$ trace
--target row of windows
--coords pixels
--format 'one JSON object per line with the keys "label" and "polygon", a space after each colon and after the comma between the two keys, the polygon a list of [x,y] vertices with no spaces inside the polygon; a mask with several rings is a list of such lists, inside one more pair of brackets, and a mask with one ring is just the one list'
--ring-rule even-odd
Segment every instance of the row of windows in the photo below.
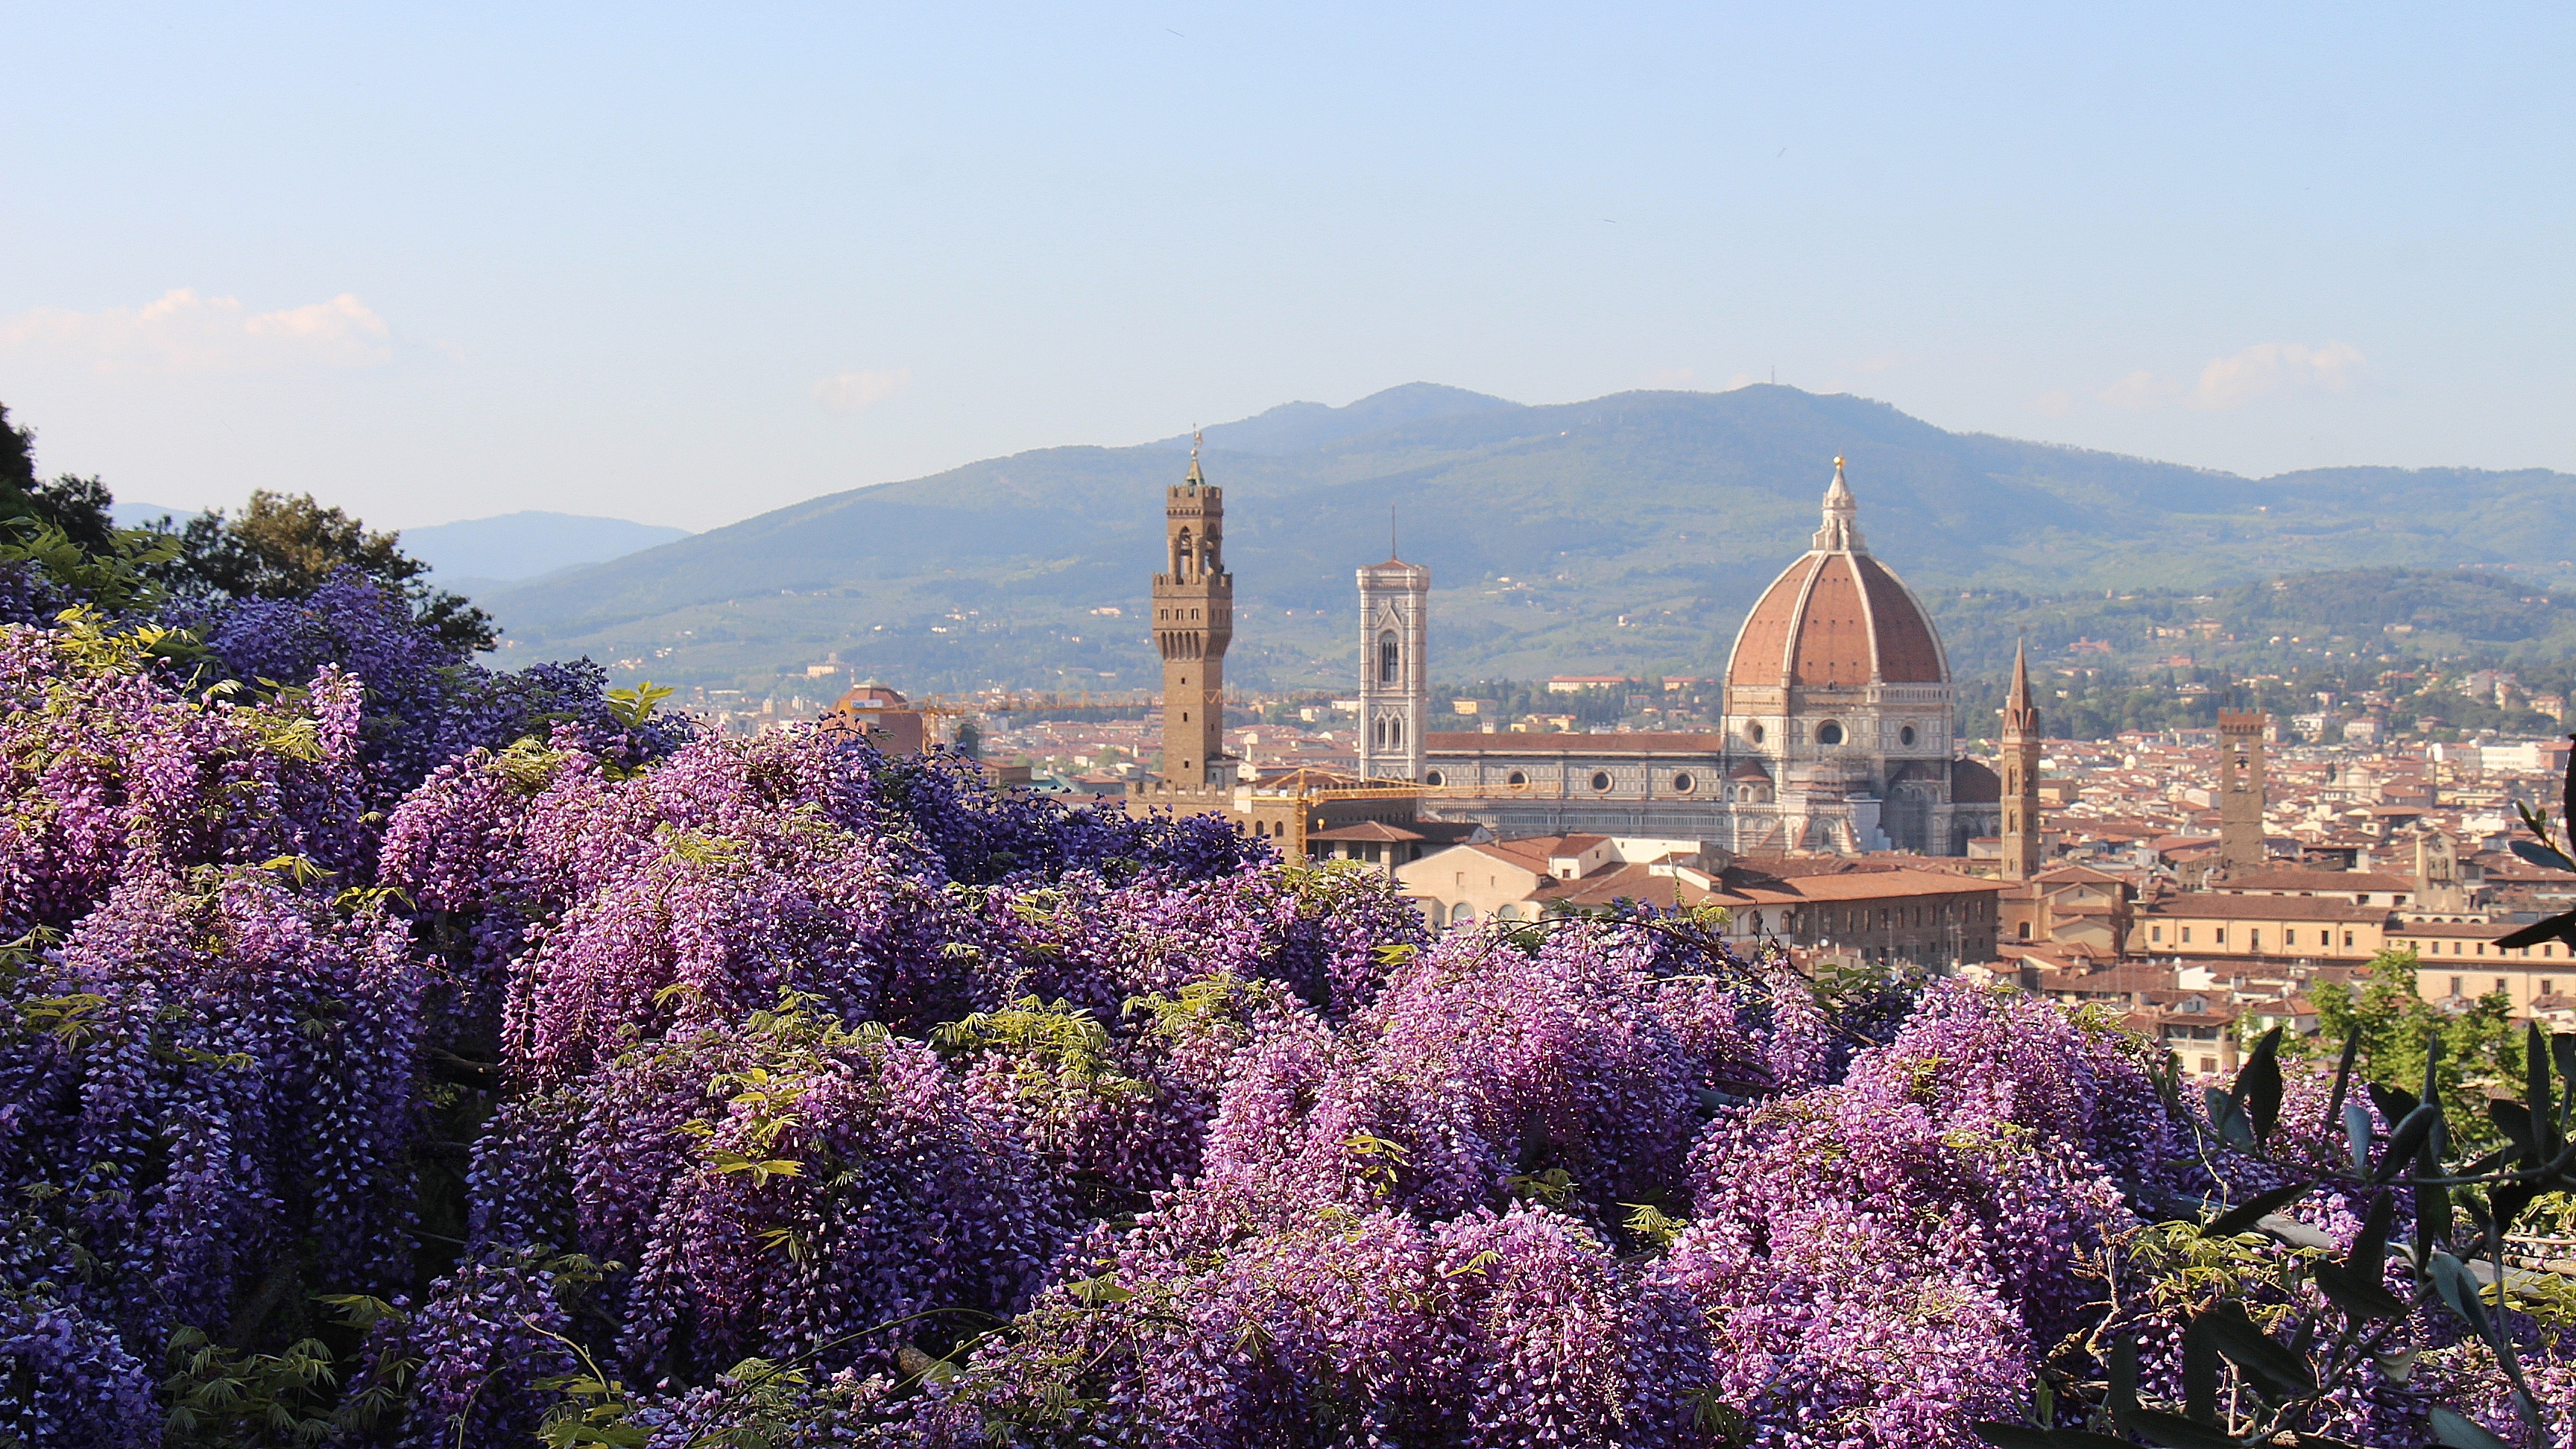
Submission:
{"label": "row of windows", "polygon": [[[2310,944],[2322,948],[2332,948],[2334,932],[2327,928],[2313,928],[2309,933],[2315,938]],[[2286,948],[2302,945],[2300,928],[2282,928],[2281,945]],[[2262,933],[2260,928],[2249,928],[2248,937],[2249,950],[2262,950]],[[2191,944],[2194,940],[2194,927],[2187,925],[2178,927],[2180,944]],[[2149,941],[2160,945],[2165,939],[2163,925],[2150,925]],[[2214,939],[2210,944],[2226,945],[2228,941],[2228,928],[2222,925],[2214,928]],[[2356,932],[2346,930],[2341,933],[2343,948],[2355,948]]]}
{"label": "row of windows", "polygon": [[[2448,978],[2450,996],[2456,998],[2465,997],[2468,993],[2464,990],[2466,978],[2455,975]],[[2552,996],[2556,994],[2556,982],[2549,978],[2541,978],[2538,983],[2537,996]],[[2493,992],[2511,995],[2510,981],[2508,977],[2494,977]]]}
{"label": "row of windows", "polygon": [[[2450,950],[2445,954],[2442,941],[2417,942],[2408,940],[2392,941],[2392,947],[2399,949],[2414,948],[2427,957],[2447,954],[2455,956],[2462,955],[2464,942],[2456,939],[2449,942]],[[2555,943],[2543,943],[2537,948],[2527,946],[2519,948],[2519,956],[2530,959],[2536,950],[2542,959],[2555,958],[2558,954]],[[2489,943],[2482,941],[2465,942],[2473,949],[2465,954],[2487,956]],[[2499,947],[2494,954],[2500,957],[2516,954],[2511,949]]]}
{"label": "row of windows", "polygon": [[[1842,745],[1847,737],[1846,729],[1838,720],[1827,720],[1817,725],[1813,733],[1815,743],[1827,747]],[[1914,747],[1920,737],[1916,725],[1909,723],[1900,727],[1898,734],[1900,745],[1907,747]],[[1751,744],[1760,745],[1766,740],[1766,727],[1758,721],[1747,724],[1745,734]]]}

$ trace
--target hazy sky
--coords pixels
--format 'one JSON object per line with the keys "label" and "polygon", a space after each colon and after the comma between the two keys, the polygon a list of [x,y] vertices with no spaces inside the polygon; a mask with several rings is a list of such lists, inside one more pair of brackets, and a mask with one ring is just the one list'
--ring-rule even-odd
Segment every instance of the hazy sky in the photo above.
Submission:
{"label": "hazy sky", "polygon": [[235,501],[256,485],[306,490],[397,527],[540,507],[704,528],[818,494],[1038,446],[1142,441],[1300,398],[1337,404],[1403,381],[1435,380],[1536,403],[1760,378],[1884,399],[1933,422],[2261,473],[2340,462],[2576,467],[2576,6],[2247,6],[1437,6],[625,7],[0,5],[0,401],[37,429],[44,468],[103,473],[120,497],[184,506]]}

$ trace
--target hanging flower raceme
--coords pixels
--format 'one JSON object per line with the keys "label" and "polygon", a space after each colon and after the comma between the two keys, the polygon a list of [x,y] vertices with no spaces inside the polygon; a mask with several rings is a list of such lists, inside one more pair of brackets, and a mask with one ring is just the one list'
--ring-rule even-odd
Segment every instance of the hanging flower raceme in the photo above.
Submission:
{"label": "hanging flower raceme", "polygon": [[250,1302],[294,1310],[308,1291],[384,1292],[408,1275],[420,976],[378,900],[336,906],[295,882],[296,862],[271,869],[203,869],[185,878],[150,875],[125,883],[56,950],[8,966],[0,1061],[11,1104],[0,1116],[0,1151],[23,1209],[11,1233],[14,1253],[56,1263],[76,1244],[85,1271],[47,1274],[125,1334],[134,1352],[155,1352],[174,1327],[240,1323]]}

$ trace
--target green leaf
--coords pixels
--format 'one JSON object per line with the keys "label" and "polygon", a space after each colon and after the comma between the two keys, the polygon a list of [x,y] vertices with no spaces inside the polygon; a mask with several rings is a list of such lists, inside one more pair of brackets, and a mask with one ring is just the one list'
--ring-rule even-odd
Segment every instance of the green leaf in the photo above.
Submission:
{"label": "green leaf", "polygon": [[2284,1400],[2313,1395],[2319,1390],[2313,1366],[2308,1360],[2272,1338],[2253,1322],[2242,1305],[2231,1300],[2216,1303],[2197,1316],[2195,1327],[2206,1321],[2213,1345],[2270,1399]]}
{"label": "green leaf", "polygon": [[2443,1405],[2435,1404],[2430,1407],[2429,1414],[2435,1437],[2439,1443],[2451,1449],[2511,1449],[2506,1442],[2472,1420]]}
{"label": "green leaf", "polygon": [[2347,1271],[2372,1283],[2380,1282],[2384,1277],[2388,1231],[2393,1222],[2396,1200],[2394,1192],[2373,1193],[2371,1203],[2344,1263]]}
{"label": "green leaf", "polygon": [[2461,1260],[2446,1252],[2436,1252],[2430,1256],[2429,1273],[2438,1296],[2482,1339],[2489,1337],[2488,1323],[2479,1285],[2471,1272]]}
{"label": "green leaf", "polygon": [[2564,941],[2576,946],[2576,911],[2547,918],[2508,934],[2494,943],[2499,949],[2510,950],[2551,941]]}
{"label": "green leaf", "polygon": [[2221,1359],[2204,1314],[2192,1320],[2186,1329],[2183,1371],[2187,1414],[2190,1420],[2202,1425],[2216,1425]]}
{"label": "green leaf", "polygon": [[2310,1272],[2320,1290],[2334,1303],[2358,1319],[2390,1319],[2404,1317],[2408,1310],[2407,1303],[2388,1292],[2382,1281],[2365,1280],[2351,1267],[2331,1261],[2320,1261],[2311,1265]]}
{"label": "green leaf", "polygon": [[2139,1366],[2139,1352],[2135,1339],[2124,1337],[2114,1343],[2107,1368],[2107,1390],[2105,1408],[2115,1416],[2138,1408],[2136,1392]]}
{"label": "green leaf", "polygon": [[[2348,1121],[2348,1091],[2355,1067],[2362,1038],[2361,1024],[2357,1019],[2348,1032],[2342,1049],[2325,1116],[2325,1125],[2328,1131],[2340,1120]],[[2365,1165],[2357,1162],[2356,1167]]]}
{"label": "green leaf", "polygon": [[2268,1140],[2277,1123],[2283,1092],[2283,1081],[2277,1058],[2283,1028],[2277,1025],[2267,1031],[2238,1075],[2230,1097],[2243,1108],[2258,1139]]}
{"label": "green leaf", "polygon": [[2388,1145],[2372,1178],[2373,1182],[2385,1182],[2397,1176],[2409,1165],[2441,1116],[2439,1103],[2425,1102],[2407,1113],[2392,1132]]}
{"label": "green leaf", "polygon": [[2510,851],[2526,861],[2550,869],[2564,871],[2576,871],[2576,862],[2554,847],[2536,842],[2515,840],[2510,843]]}
{"label": "green leaf", "polygon": [[1973,1432],[1981,1439],[1999,1449],[2053,1449],[2051,1432],[2028,1424],[1993,1421],[1981,1421],[1972,1425]]}
{"label": "green leaf", "polygon": [[2226,1238],[2255,1229],[2260,1219],[2304,1196],[2313,1189],[2314,1184],[2301,1182],[2266,1191],[2228,1210],[2201,1228],[2204,1238]]}
{"label": "green leaf", "polygon": [[2162,1411],[2137,1409],[2118,1419],[2121,1427],[2165,1449],[2244,1449],[2239,1441],[2212,1425]]}
{"label": "green leaf", "polygon": [[2355,1171],[2367,1173],[2370,1168],[2370,1143],[2373,1129],[2370,1114],[2361,1104],[2347,1102],[2342,1109],[2343,1121],[2349,1147],[2350,1160]]}
{"label": "green leaf", "polygon": [[2556,1105],[2553,1100],[2548,1035],[2535,1019],[2526,1024],[2526,1108],[2534,1136],[2531,1165],[2540,1166],[2556,1156],[2563,1144],[2559,1139]]}

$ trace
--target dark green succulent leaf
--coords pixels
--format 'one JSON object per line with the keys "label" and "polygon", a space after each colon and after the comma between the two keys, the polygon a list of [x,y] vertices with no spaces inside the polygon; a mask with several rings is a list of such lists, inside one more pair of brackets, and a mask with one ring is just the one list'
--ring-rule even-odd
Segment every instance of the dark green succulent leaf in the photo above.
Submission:
{"label": "dark green succulent leaf", "polygon": [[2541,920],[2510,933],[2493,943],[2501,949],[2511,950],[2551,941],[2562,941],[2576,946],[2576,911]]}
{"label": "dark green succulent leaf", "polygon": [[2204,1314],[2192,1320],[2185,1332],[2183,1371],[2187,1417],[2202,1425],[2216,1426],[2218,1394],[2222,1360]]}
{"label": "dark green succulent leaf", "polygon": [[1980,1421],[1971,1426],[1974,1433],[1982,1440],[1998,1449],[2051,1449],[2051,1432],[2029,1424],[1998,1421]]}
{"label": "dark green succulent leaf", "polygon": [[2392,1319],[2404,1317],[2410,1305],[2388,1292],[2382,1281],[2364,1281],[2349,1266],[2331,1261],[2318,1261],[2309,1269],[2319,1289],[2335,1304],[2359,1319]]}
{"label": "dark green succulent leaf", "polygon": [[2370,1144],[2373,1133],[2372,1121],[2368,1110],[2358,1103],[2346,1103],[2342,1109],[2343,1123],[2349,1147],[2351,1165],[2355,1171],[2367,1173],[2370,1169]]}
{"label": "dark green succulent leaf", "polygon": [[2119,1426],[2164,1449],[2243,1449],[2242,1443],[2211,1424],[2157,1410],[2139,1409],[2119,1418]]}
{"label": "dark green succulent leaf", "polygon": [[2237,1077],[2231,1096],[2246,1114],[2258,1139],[2267,1140],[2276,1126],[2283,1093],[2283,1080],[2277,1057],[2283,1027],[2276,1025],[2265,1033]]}
{"label": "dark green succulent leaf", "polygon": [[2260,1219],[2306,1195],[2315,1187],[2312,1183],[2300,1182],[2266,1191],[2226,1211],[2202,1227],[2201,1234],[2208,1238],[2222,1238],[2253,1230]]}
{"label": "dark green succulent leaf", "polygon": [[2431,1424],[2436,1440],[2449,1449],[2511,1449],[2507,1442],[2470,1419],[2443,1405],[2437,1404],[2430,1407]]}
{"label": "dark green succulent leaf", "polygon": [[2510,848],[2514,854],[2531,863],[2549,869],[2564,871],[2576,871],[2576,862],[2554,847],[2537,842],[2518,840],[2511,841]]}
{"label": "dark green succulent leaf", "polygon": [[2510,1233],[2516,1221],[2545,1190],[2541,1184],[2530,1182],[2502,1182],[2489,1187],[2488,1196],[2495,1220],[2503,1231]]}
{"label": "dark green succulent leaf", "polygon": [[2562,1146],[2558,1129],[2558,1115],[2553,1097],[2548,1035],[2535,1019],[2526,1024],[2526,1108],[2535,1139],[2534,1166],[2541,1165],[2555,1157]]}
{"label": "dark green succulent leaf", "polygon": [[2569,1130],[2571,1113],[2576,1111],[2576,1033],[2557,1033],[2550,1037],[2551,1054],[2557,1067],[2560,1086],[2560,1123],[2562,1135]]}
{"label": "dark green succulent leaf", "polygon": [[2420,1099],[2404,1089],[2372,1082],[2367,1084],[2367,1088],[2379,1113],[2381,1120],[2392,1123],[2400,1122],[2420,1105]]}
{"label": "dark green succulent leaf", "polygon": [[2372,1283],[2380,1283],[2384,1276],[2388,1232],[2393,1223],[2397,1196],[2392,1192],[2373,1192],[2371,1203],[2344,1263],[2348,1273]]}
{"label": "dark green succulent leaf", "polygon": [[2123,1337],[2113,1344],[2107,1369],[2107,1390],[2105,1408],[2115,1416],[2138,1407],[2136,1390],[2139,1373],[2139,1351],[2134,1339]]}
{"label": "dark green succulent leaf", "polygon": [[2411,1164],[2442,1115],[2438,1103],[2425,1102],[2408,1112],[2392,1131],[2378,1168],[2373,1175],[2373,1182],[2384,1182],[2399,1175]]}
{"label": "dark green succulent leaf", "polygon": [[2502,1099],[2491,1099],[2486,1103],[2489,1117],[2524,1156],[2539,1161],[2545,1161],[2538,1152],[2531,1114],[2524,1104]]}
{"label": "dark green succulent leaf", "polygon": [[2362,1039],[2361,1025],[2357,1020],[2348,1031],[2340,1056],[2325,1116],[2325,1126],[2330,1132],[2340,1119],[2347,1121],[2348,1093]]}
{"label": "dark green succulent leaf", "polygon": [[2312,1395],[2318,1391],[2318,1382],[2312,1363],[2271,1337],[2253,1322],[2241,1304],[2227,1299],[2211,1306],[2195,1318],[2194,1328],[2206,1321],[2212,1342],[2220,1354],[2237,1367],[2254,1387],[2271,1399],[2282,1400]]}
{"label": "dark green succulent leaf", "polygon": [[2488,1336],[2487,1317],[2476,1278],[2462,1261],[2448,1252],[2436,1251],[2429,1256],[2429,1274],[2437,1295],[2482,1339]]}
{"label": "dark green succulent leaf", "polygon": [[2061,1429],[2048,1432],[2047,1441],[2051,1449],[2139,1449],[2133,1442],[2113,1436],[2090,1431]]}

